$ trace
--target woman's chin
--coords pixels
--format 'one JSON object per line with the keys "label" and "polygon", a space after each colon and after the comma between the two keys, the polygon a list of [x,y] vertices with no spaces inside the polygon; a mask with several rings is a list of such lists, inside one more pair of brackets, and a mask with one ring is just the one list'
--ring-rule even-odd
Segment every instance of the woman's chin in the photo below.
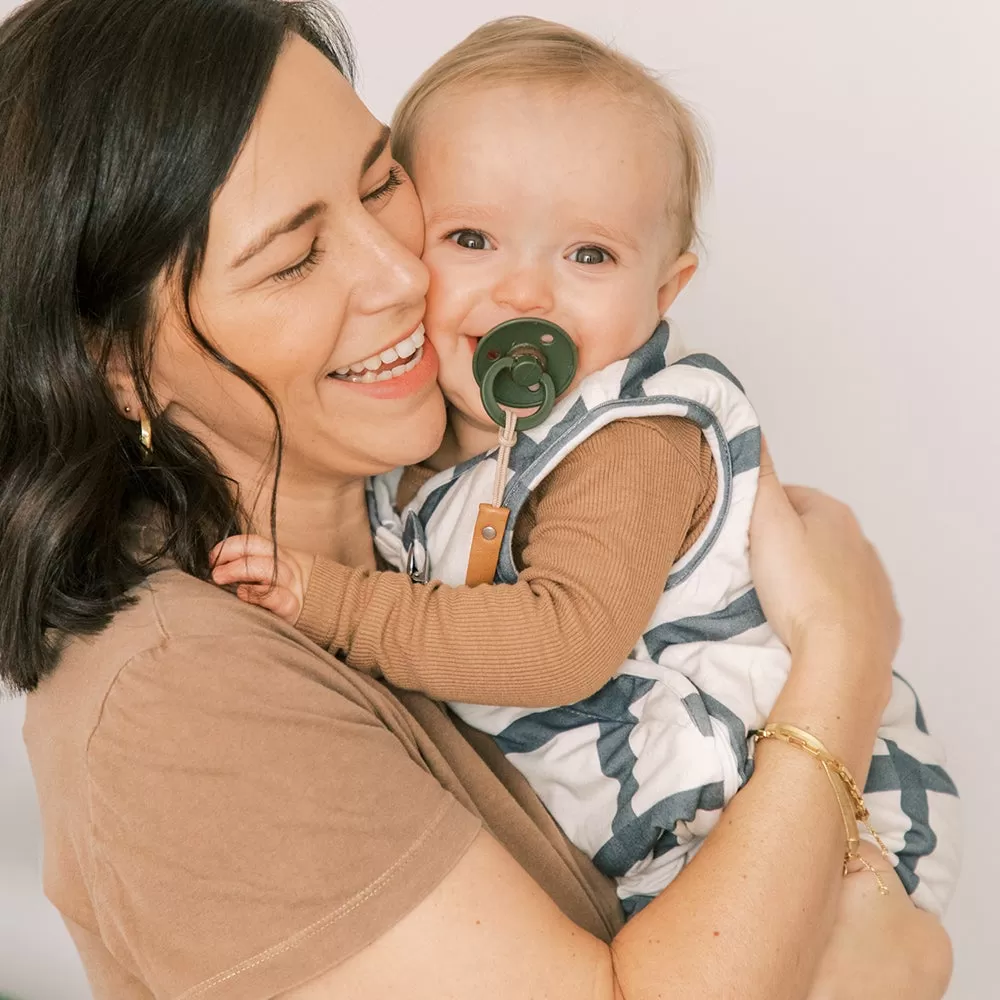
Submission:
{"label": "woman's chin", "polygon": [[323,408],[327,420],[335,414],[335,438],[347,444],[355,458],[361,453],[368,453],[373,468],[367,474],[421,462],[437,451],[443,438],[446,424],[445,402],[436,380],[438,369],[437,353],[427,341],[419,364],[399,377],[377,381],[355,381],[327,378],[330,393],[324,399]]}
{"label": "woman's chin", "polygon": [[393,450],[398,456],[392,462],[391,467],[419,464],[437,452],[441,445],[445,432],[447,421],[444,398],[435,383],[434,391],[428,395],[419,408],[409,419],[400,422],[396,439],[392,442]]}

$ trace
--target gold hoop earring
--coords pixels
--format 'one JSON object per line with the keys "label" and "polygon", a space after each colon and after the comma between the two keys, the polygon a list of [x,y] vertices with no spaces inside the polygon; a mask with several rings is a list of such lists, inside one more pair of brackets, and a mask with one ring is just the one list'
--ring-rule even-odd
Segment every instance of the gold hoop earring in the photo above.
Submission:
{"label": "gold hoop earring", "polygon": [[140,418],[140,431],[139,436],[140,444],[143,454],[143,462],[148,463],[153,453],[152,432],[150,417],[142,410]]}

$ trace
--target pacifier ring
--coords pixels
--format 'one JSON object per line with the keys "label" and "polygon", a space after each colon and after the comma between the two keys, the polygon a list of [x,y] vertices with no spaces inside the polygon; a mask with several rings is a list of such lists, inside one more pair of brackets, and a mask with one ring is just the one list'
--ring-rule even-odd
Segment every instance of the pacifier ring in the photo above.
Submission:
{"label": "pacifier ring", "polygon": [[491,419],[502,428],[506,422],[505,409],[534,411],[516,420],[519,431],[535,427],[547,418],[557,399],[571,384],[576,373],[577,355],[575,344],[559,326],[546,320],[521,318],[507,321],[492,329],[480,340],[473,358],[474,375],[480,387],[483,404]]}

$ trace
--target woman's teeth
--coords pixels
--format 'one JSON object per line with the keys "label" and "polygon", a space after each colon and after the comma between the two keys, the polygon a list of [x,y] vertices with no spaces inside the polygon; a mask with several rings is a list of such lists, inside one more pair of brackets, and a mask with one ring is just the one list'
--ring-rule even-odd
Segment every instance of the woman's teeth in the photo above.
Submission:
{"label": "woman's teeth", "polygon": [[346,367],[338,368],[331,377],[357,383],[369,383],[377,381],[385,381],[401,376],[414,368],[422,358],[425,335],[422,324],[412,334],[378,354]]}

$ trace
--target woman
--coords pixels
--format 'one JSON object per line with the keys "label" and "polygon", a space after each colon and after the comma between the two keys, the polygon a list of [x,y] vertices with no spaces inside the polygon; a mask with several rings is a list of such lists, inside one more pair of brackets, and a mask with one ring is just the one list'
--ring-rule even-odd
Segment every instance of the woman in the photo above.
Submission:
{"label": "woman", "polygon": [[[612,886],[571,848],[491,743],[461,732],[437,704],[359,676],[275,619],[207,583],[211,546],[229,532],[255,530],[352,565],[372,565],[362,477],[431,454],[444,428],[432,350],[403,378],[367,385],[335,379],[335,371],[401,341],[419,326],[426,288],[419,203],[387,148],[387,134],[352,93],[343,30],[325,6],[258,0],[33,0],[0,27],[0,421],[0,668],[9,687],[31,691],[25,733],[44,817],[46,892],[65,917],[98,998],[557,996],[940,997],[951,966],[947,940],[936,921],[912,908],[898,882],[883,900],[865,874],[841,876],[844,828],[824,772],[803,753],[773,740],[760,744],[755,774],[687,871],[624,929]],[[898,628],[887,580],[854,521],[840,506],[814,492],[794,492],[795,511],[772,476],[762,485],[754,536],[760,596],[795,660],[774,718],[810,729],[861,778],[887,693]]]}

